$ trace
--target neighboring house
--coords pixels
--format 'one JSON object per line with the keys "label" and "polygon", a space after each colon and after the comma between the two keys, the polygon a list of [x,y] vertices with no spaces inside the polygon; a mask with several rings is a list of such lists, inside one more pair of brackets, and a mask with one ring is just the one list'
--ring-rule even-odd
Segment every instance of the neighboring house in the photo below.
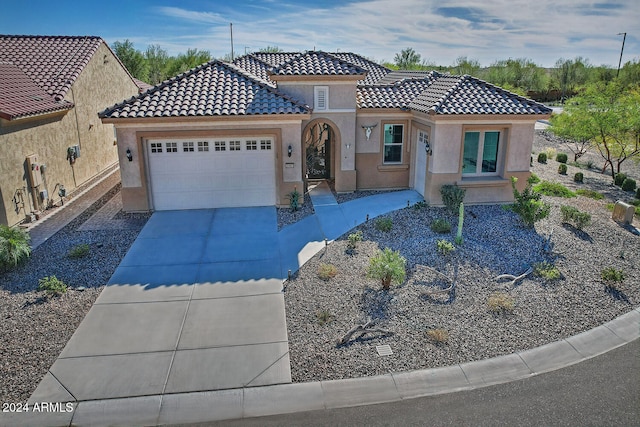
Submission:
{"label": "neighboring house", "polygon": [[113,125],[100,122],[97,113],[108,106],[139,93],[139,87],[105,42],[100,37],[36,36],[0,35],[0,224],[14,225],[60,201],[59,191],[62,186],[67,194],[118,162]]}
{"label": "neighboring house", "polygon": [[527,182],[535,121],[550,117],[551,109],[472,77],[416,72],[394,72],[353,53],[329,53],[312,51],[303,53],[255,53],[238,58],[232,65],[215,60],[175,77],[132,99],[111,107],[100,114],[103,122],[116,125],[121,168],[124,209],[134,211],[269,205],[288,205],[288,194],[295,189],[302,191],[311,179],[333,179],[338,193],[365,189],[415,188],[430,204],[441,204],[440,187],[444,184],[456,184],[467,189],[466,201],[473,203],[512,202],[511,176],[518,177],[520,187]]}

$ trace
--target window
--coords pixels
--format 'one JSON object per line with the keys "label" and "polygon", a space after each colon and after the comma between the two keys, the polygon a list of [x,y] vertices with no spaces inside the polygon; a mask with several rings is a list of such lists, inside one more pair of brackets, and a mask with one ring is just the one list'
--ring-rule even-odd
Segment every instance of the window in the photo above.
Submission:
{"label": "window", "polygon": [[232,151],[240,151],[241,149],[241,142],[238,140],[231,140],[233,141],[229,141],[229,150]]}
{"label": "window", "polygon": [[208,152],[209,150],[209,142],[207,141],[198,141],[197,146],[198,144],[198,151],[201,152]]}
{"label": "window", "polygon": [[402,163],[402,152],[404,136],[404,125],[388,124],[384,124],[384,138],[383,163]]}
{"label": "window", "polygon": [[314,86],[314,110],[328,110],[328,94],[329,90],[328,86]]}
{"label": "window", "polygon": [[163,152],[162,147],[162,143],[152,143],[150,144],[151,148],[151,152],[154,153],[161,153]]}
{"label": "window", "polygon": [[247,140],[246,143],[246,150],[248,151],[257,150],[257,141],[255,140]]}
{"label": "window", "polygon": [[260,143],[260,149],[263,150],[271,150],[271,141],[269,140],[261,140]]}
{"label": "window", "polygon": [[192,142],[182,142],[183,152],[193,152],[194,150],[194,143]]}
{"label": "window", "polygon": [[492,174],[497,174],[498,170],[500,131],[469,131],[465,133],[464,140],[462,173],[469,175]]}
{"label": "window", "polygon": [[215,141],[214,143],[214,147],[215,151],[226,151],[226,141]]}
{"label": "window", "polygon": [[166,145],[166,152],[169,153],[176,153],[177,151],[177,143],[175,142],[167,142]]}

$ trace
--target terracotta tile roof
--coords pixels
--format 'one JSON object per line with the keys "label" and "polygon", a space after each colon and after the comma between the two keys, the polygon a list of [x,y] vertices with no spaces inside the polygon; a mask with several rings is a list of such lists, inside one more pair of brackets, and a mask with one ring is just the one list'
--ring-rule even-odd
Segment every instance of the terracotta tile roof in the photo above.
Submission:
{"label": "terracotta tile roof", "polygon": [[34,82],[19,68],[14,64],[6,62],[0,62],[0,106],[0,117],[11,120],[23,117],[71,109],[74,105],[66,100],[57,101]]}
{"label": "terracotta tile roof", "polygon": [[166,81],[150,90],[114,106],[100,113],[100,118],[186,117],[259,115],[274,114],[306,114],[310,112],[309,107],[292,99],[260,81],[245,71],[231,64],[216,61],[212,61]]}
{"label": "terracotta tile roof", "polygon": [[373,85],[362,85],[357,88],[356,99],[358,108],[376,108],[409,109],[409,104],[427,90],[432,83],[434,79],[430,77],[421,79],[405,79],[394,84],[382,85],[375,84]]}
{"label": "terracotta tile roof", "polygon": [[248,54],[234,60],[233,64],[249,73],[253,75],[262,82],[272,87],[276,87],[276,83],[269,79],[269,75],[268,73],[273,67],[270,63],[266,62],[258,57],[259,54]]}
{"label": "terracotta tile roof", "polygon": [[256,52],[250,55],[271,66],[272,67],[276,67],[290,60],[295,57],[300,55],[300,52],[282,52],[274,53],[260,52]]}
{"label": "terracotta tile roof", "polygon": [[368,70],[321,51],[310,51],[301,53],[276,67],[272,70],[272,74],[283,76],[327,76],[350,75],[360,75],[364,77]]}
{"label": "terracotta tile roof", "polygon": [[354,53],[346,52],[338,52],[331,54],[345,61],[358,66],[368,71],[368,73],[364,80],[358,81],[359,84],[373,84],[377,82],[392,71],[385,67]]}
{"label": "terracotta tile roof", "polygon": [[153,85],[151,85],[143,81],[136,78],[133,78],[134,83],[136,84],[139,89],[140,92],[146,91],[147,90],[153,88]]}
{"label": "terracotta tile roof", "polygon": [[421,79],[428,78],[432,71],[425,71],[403,70],[389,70],[389,72],[374,82],[374,83],[379,84],[393,84],[406,79]]}

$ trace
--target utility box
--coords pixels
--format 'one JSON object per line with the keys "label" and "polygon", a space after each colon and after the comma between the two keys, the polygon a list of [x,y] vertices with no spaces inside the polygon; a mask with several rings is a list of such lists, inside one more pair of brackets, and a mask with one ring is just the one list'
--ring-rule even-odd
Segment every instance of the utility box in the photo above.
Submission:
{"label": "utility box", "polygon": [[42,185],[42,178],[41,165],[38,160],[38,155],[31,155],[27,156],[26,160],[29,177],[31,187],[35,188]]}
{"label": "utility box", "polygon": [[634,213],[635,215],[635,208],[634,206],[621,201],[617,201],[614,206],[612,217],[614,221],[626,224],[632,224]]}

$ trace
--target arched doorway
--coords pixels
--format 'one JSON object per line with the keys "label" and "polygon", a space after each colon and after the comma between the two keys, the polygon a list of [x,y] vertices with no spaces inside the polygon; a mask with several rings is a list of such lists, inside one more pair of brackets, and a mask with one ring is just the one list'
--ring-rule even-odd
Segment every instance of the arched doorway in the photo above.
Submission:
{"label": "arched doorway", "polygon": [[307,126],[303,135],[303,143],[305,155],[304,177],[305,181],[330,179],[335,175],[332,166],[334,154],[336,135],[333,125],[328,121],[319,119],[313,121]]}

